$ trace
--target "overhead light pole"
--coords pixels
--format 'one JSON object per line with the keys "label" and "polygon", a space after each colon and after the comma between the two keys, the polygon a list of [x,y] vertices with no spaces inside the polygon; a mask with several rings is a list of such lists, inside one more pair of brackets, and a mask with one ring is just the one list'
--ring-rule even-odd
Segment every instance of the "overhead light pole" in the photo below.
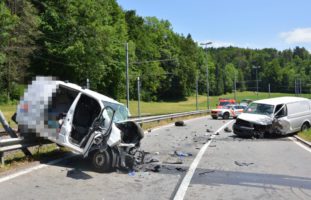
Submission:
{"label": "overhead light pole", "polygon": [[252,68],[256,70],[256,85],[257,99],[258,97],[258,69],[262,68],[259,66],[253,66]]}
{"label": "overhead light pole", "polygon": [[[207,90],[207,107],[208,111],[210,109],[209,98],[209,74],[208,67],[208,63],[207,61],[206,76],[207,82],[206,86]],[[200,43],[200,45],[205,46],[205,48],[207,56],[208,56],[207,51],[207,46],[212,44],[212,42],[208,42],[206,43]]]}
{"label": "overhead light pole", "polygon": [[128,50],[128,43],[126,43],[126,100],[127,98],[126,103],[126,105],[129,110],[129,65]]}

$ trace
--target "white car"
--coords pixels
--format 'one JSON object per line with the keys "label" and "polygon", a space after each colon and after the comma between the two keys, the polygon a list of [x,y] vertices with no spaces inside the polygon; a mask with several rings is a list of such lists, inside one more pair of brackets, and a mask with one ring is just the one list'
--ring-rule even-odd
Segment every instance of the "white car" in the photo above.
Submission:
{"label": "white car", "polygon": [[17,108],[16,119],[21,135],[28,137],[35,134],[39,137],[43,137],[62,146],[64,146],[85,157],[90,157],[93,165],[97,171],[108,171],[112,168],[119,167],[131,168],[136,159],[135,157],[140,145],[140,141],[144,135],[143,131],[137,123],[127,120],[129,113],[127,108],[122,104],[106,96],[74,84],[61,81],[57,81],[50,77],[37,77],[27,89]]}
{"label": "white car", "polygon": [[243,112],[246,107],[247,106],[239,105],[227,105],[222,108],[214,109],[211,110],[211,115],[213,119],[217,119],[218,117],[222,117],[224,119],[229,119],[230,117],[235,118]]}

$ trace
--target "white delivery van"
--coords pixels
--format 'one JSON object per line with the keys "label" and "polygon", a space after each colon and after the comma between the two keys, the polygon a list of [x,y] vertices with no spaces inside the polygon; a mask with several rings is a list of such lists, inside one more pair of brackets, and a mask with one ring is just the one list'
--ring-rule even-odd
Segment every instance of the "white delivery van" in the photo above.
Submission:
{"label": "white delivery van", "polygon": [[237,119],[233,127],[234,133],[239,136],[246,137],[264,137],[265,134],[269,134],[284,135],[304,130],[310,128],[311,120],[311,102],[309,99],[297,97],[279,97],[277,98],[273,98],[261,100],[256,101],[249,104],[249,105],[243,113],[237,117]]}
{"label": "white delivery van", "polygon": [[34,135],[45,138],[62,146],[67,147],[73,151],[86,157],[90,157],[96,170],[101,171],[107,171],[114,167],[122,167],[131,168],[135,161],[137,154],[141,153],[138,149],[140,145],[140,141],[144,135],[143,131],[137,123],[127,120],[129,113],[127,108],[122,104],[108,97],[98,93],[81,87],[75,84],[55,80],[50,77],[37,77],[28,87],[17,108],[16,117],[18,128],[22,136],[27,137]]}

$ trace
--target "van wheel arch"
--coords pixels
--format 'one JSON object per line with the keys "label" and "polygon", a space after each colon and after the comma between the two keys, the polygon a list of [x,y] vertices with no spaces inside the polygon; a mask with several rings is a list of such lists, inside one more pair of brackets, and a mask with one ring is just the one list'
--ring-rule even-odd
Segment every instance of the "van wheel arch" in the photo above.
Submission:
{"label": "van wheel arch", "polygon": [[301,131],[305,131],[310,128],[310,123],[307,121],[303,123],[301,127]]}

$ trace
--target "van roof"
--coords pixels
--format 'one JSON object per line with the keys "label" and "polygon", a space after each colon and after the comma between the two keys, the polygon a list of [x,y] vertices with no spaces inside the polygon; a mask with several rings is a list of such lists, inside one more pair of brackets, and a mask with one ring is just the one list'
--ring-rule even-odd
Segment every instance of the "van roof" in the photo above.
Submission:
{"label": "van roof", "polygon": [[310,101],[309,99],[300,97],[292,97],[286,96],[288,97],[279,97],[267,99],[264,99],[256,101],[253,103],[258,103],[274,105],[290,103],[294,102],[303,101],[309,100]]}
{"label": "van roof", "polygon": [[111,98],[94,91],[88,89],[84,89],[78,85],[77,84],[69,83],[61,81],[57,81],[56,80],[57,84],[70,88],[72,88],[81,92],[85,94],[93,97],[99,100],[101,100],[117,104],[123,105],[123,104]]}

